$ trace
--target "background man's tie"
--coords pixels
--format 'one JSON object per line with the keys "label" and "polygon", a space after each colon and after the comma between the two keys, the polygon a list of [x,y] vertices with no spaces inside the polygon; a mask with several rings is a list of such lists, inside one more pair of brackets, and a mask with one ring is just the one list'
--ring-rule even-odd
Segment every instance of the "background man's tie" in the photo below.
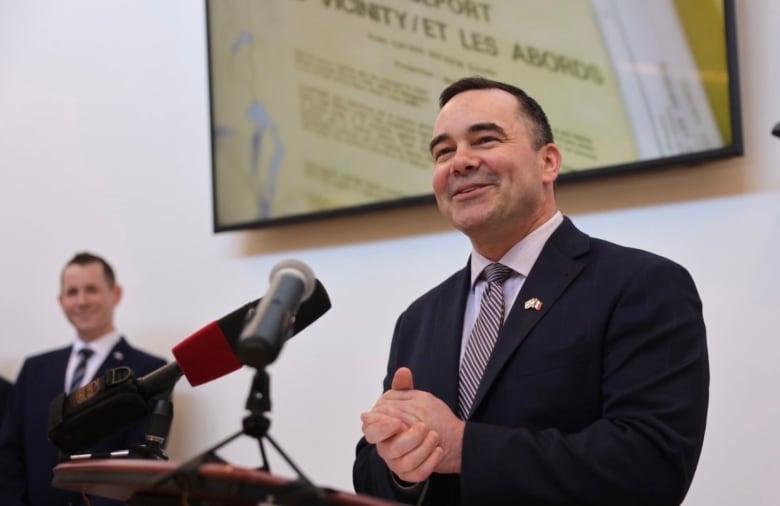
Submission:
{"label": "background man's tie", "polygon": [[90,357],[93,355],[94,351],[88,348],[83,348],[78,352],[79,356],[79,361],[73,375],[68,392],[71,392],[80,387],[84,379],[87,363]]}
{"label": "background man's tie", "polygon": [[482,296],[479,313],[469,338],[460,367],[459,396],[459,407],[461,418],[466,419],[471,410],[471,406],[485,368],[498,336],[499,331],[503,322],[504,310],[504,302],[502,290],[502,285],[512,272],[511,268],[499,263],[492,263],[485,268],[484,274],[487,279],[487,285]]}

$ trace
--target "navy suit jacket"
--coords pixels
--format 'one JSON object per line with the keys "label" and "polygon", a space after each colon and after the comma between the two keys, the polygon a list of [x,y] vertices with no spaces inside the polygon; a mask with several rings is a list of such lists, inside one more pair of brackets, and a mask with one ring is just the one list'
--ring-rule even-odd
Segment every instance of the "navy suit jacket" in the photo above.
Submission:
{"label": "navy suit jacket", "polygon": [[[72,347],[66,347],[34,356],[26,359],[17,378],[6,413],[0,426],[0,503],[4,506],[38,506],[83,505],[84,501],[80,494],[63,491],[52,487],[53,468],[58,462],[58,450],[48,439],[49,406],[54,398],[63,393],[66,369]],[[166,361],[131,347],[123,337],[117,344],[96,373],[98,377],[108,370],[122,366],[130,367],[139,377],[164,365]],[[112,434],[101,441],[90,451],[111,451],[127,449],[135,445],[144,444],[145,422],[141,421],[128,429]],[[123,504],[119,502],[92,496],[91,506]]]}
{"label": "navy suit jacket", "polygon": [[[548,240],[525,282],[505,322],[481,382],[464,432],[461,474],[432,475],[422,504],[434,505],[655,505],[677,505],[682,501],[691,482],[703,442],[708,401],[709,367],[701,302],[693,281],[685,269],[666,258],[592,238],[581,232],[566,218]],[[413,371],[415,389],[431,392],[457,413],[458,367],[465,303],[471,283],[468,265],[410,305],[397,321],[383,388],[389,389],[394,371],[404,365]],[[400,491],[373,445],[359,441],[353,475],[356,491],[391,499],[414,502],[416,498]],[[540,309],[524,306],[534,296],[543,304]]]}

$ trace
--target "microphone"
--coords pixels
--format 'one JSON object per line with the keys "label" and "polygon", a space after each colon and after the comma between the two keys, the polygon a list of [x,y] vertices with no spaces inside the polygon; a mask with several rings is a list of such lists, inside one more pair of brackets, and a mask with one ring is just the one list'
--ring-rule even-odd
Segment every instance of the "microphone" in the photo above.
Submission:
{"label": "microphone", "polygon": [[[258,299],[243,306],[214,322],[210,323],[175,346],[172,350],[175,360],[140,378],[136,378],[132,370],[127,367],[119,367],[108,371],[94,380],[69,394],[61,394],[50,404],[49,419],[49,438],[56,447],[65,452],[73,452],[87,449],[105,437],[129,426],[152,412],[151,401],[156,397],[166,397],[183,374],[193,387],[211,381],[236,370],[242,365],[233,351],[238,346],[239,338],[245,323],[263,299]],[[303,330],[331,308],[329,296],[320,282],[315,280],[313,293],[298,309],[292,329],[293,336]]]}
{"label": "microphone", "polygon": [[173,404],[167,397],[155,399],[146,424],[145,444],[137,445],[125,450],[95,452],[76,454],[60,454],[60,461],[66,461],[117,458],[137,458],[159,460],[169,460],[165,447],[173,419]]}
{"label": "microphone", "polygon": [[305,263],[295,260],[289,259],[278,263],[272,270],[270,276],[270,286],[265,297],[261,299],[250,321],[246,324],[241,333],[237,350],[240,361],[244,364],[260,369],[273,362],[277,357],[286,340],[293,335],[299,308],[304,301],[308,301],[315,291],[317,281],[312,270]]}
{"label": "microphone", "polygon": [[67,452],[85,449],[113,432],[123,429],[150,413],[151,409],[149,401],[156,395],[168,393],[185,372],[192,376],[191,383],[198,385],[219,377],[241,367],[220,327],[220,323],[227,326],[237,319],[243,319],[251,309],[250,303],[216,321],[210,323],[190,336],[174,347],[174,355],[177,359],[140,378],[128,367],[120,367],[109,370],[101,376],[69,394],[61,394],[50,404],[49,419],[49,437],[58,448]]}

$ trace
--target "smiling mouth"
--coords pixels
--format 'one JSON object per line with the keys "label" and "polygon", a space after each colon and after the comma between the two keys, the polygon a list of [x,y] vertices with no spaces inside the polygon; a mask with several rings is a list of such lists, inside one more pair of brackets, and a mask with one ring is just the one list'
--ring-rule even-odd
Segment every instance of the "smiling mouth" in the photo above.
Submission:
{"label": "smiling mouth", "polygon": [[462,195],[467,195],[484,188],[489,185],[472,185],[467,187],[461,188],[456,190],[452,195],[453,198]]}

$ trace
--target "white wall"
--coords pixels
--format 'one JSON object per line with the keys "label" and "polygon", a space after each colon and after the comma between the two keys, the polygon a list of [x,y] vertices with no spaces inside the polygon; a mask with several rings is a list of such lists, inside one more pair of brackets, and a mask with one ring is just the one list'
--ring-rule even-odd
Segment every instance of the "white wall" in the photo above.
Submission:
{"label": "white wall", "polygon": [[[212,234],[204,6],[199,1],[0,1],[0,266],[1,374],[14,378],[25,355],[67,343],[72,334],[55,301],[61,264],[77,250],[89,249],[106,255],[114,264],[127,293],[118,313],[118,325],[137,344],[170,358],[170,347],[197,328],[265,292],[270,268],[282,258],[296,258],[310,264],[329,292],[335,307],[312,327],[286,345],[279,360],[271,366],[272,435],[314,482],[351,491],[352,452],[360,432],[359,413],[372,405],[379,392],[394,319],[409,301],[465,263],[469,245],[428,207],[258,231]],[[705,306],[712,368],[711,405],[706,443],[686,506],[777,504],[780,447],[780,421],[777,313],[780,308],[780,204],[779,141],[768,133],[780,117],[776,20],[780,18],[780,4],[774,0],[737,1],[746,156],[701,166],[560,186],[560,207],[590,234],[659,252],[686,265],[697,281]],[[176,387],[177,407],[171,454],[178,461],[190,457],[239,429],[252,374],[244,370],[195,389],[183,381]],[[238,439],[222,455],[241,465],[259,464],[258,448],[249,438]],[[284,475],[290,472],[274,458],[271,469]]]}

